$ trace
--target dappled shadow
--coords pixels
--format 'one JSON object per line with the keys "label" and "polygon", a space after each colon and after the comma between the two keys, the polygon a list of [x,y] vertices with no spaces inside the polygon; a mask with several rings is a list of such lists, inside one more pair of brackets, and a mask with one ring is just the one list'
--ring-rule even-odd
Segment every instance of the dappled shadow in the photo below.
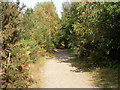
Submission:
{"label": "dappled shadow", "polygon": [[75,58],[76,57],[73,57],[71,58],[60,62],[66,63],[70,63],[72,67],[76,67],[76,71],[73,72],[82,72],[80,71],[85,72],[90,72],[96,68],[93,66],[88,62],[83,61]]}
{"label": "dappled shadow", "polygon": [[89,72],[90,71],[92,67],[88,67],[91,66],[87,64],[89,63],[82,62],[82,61],[77,59],[73,56],[70,56],[68,51],[66,50],[58,50],[60,51],[56,52],[54,56],[55,60],[58,60],[58,63],[70,63],[70,67],[75,67],[76,69],[77,70],[72,70],[70,71],[77,72]]}
{"label": "dappled shadow", "polygon": [[55,60],[58,60],[58,63],[70,63],[71,68],[72,67],[76,67],[76,70],[72,71],[75,72],[89,72],[89,71],[94,69],[95,67],[90,64],[90,62],[83,61],[74,57],[75,56],[70,56],[69,52],[66,50],[58,50],[60,51],[56,52],[54,56]]}
{"label": "dappled shadow", "polygon": [[59,50],[59,51],[55,53],[54,58],[57,58],[55,59],[61,62],[66,62],[70,59],[73,58],[68,55],[68,51],[66,50]]}
{"label": "dappled shadow", "polygon": [[[102,68],[94,66],[93,62],[92,64],[91,61],[87,60],[82,60],[78,58],[73,57],[75,56],[70,56],[67,50],[60,50],[62,51],[58,51],[54,56],[56,59],[57,61],[58,59],[58,63],[69,63],[70,65],[70,67],[75,67],[75,70],[69,70],[72,72],[77,72],[75,73],[84,72],[91,72],[93,71],[97,74],[93,77],[95,80],[95,84],[100,86],[97,87],[109,88],[114,87],[119,87],[117,86],[118,84],[118,75],[117,77],[118,73],[117,74],[116,70],[108,68]],[[97,68],[98,68],[100,69],[96,71]]]}
{"label": "dappled shadow", "polygon": [[71,70],[69,71],[76,72],[80,72],[82,71],[77,69],[75,70]]}

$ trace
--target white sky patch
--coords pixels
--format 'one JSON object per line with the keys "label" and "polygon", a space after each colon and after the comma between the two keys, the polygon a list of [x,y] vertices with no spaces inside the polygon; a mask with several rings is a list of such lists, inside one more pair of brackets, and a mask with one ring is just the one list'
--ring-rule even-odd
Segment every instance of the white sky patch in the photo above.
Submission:
{"label": "white sky patch", "polygon": [[[20,0],[20,3],[22,6],[23,2],[26,6],[26,7],[30,8],[34,8],[38,1],[39,2],[44,2],[49,1],[53,1],[54,4],[56,8],[56,10],[58,14],[59,18],[61,18],[62,6],[63,1],[64,2],[68,2],[68,0],[58,0],[60,1],[56,0]],[[13,0],[15,1],[17,0]],[[70,1],[71,0],[69,0],[69,1]]]}
{"label": "white sky patch", "polygon": [[[24,4],[23,3],[27,6],[26,7],[30,8],[34,8],[38,1],[39,2],[52,1],[53,1],[54,4],[56,8],[56,10],[58,14],[59,18],[61,18],[62,7],[62,3],[65,2],[72,2],[70,1],[75,2],[84,2],[88,1],[86,2],[91,1],[91,2],[94,1],[99,1],[97,2],[102,1],[107,1],[105,2],[114,1],[120,1],[120,0],[20,0],[20,5]],[[15,2],[18,0],[12,0],[11,1]]]}

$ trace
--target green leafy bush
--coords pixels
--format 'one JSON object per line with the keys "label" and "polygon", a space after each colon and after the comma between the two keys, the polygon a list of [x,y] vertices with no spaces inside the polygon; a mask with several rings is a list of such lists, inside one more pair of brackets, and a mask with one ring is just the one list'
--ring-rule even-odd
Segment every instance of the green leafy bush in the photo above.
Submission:
{"label": "green leafy bush", "polygon": [[26,88],[31,84],[32,80],[28,72],[29,67],[28,66],[29,63],[33,63],[41,59],[38,59],[47,55],[46,53],[55,51],[56,46],[59,40],[58,31],[59,33],[58,17],[55,11],[55,7],[54,7],[53,3],[49,2],[43,3],[36,6],[35,10],[28,8],[25,13],[22,13],[22,9],[26,6],[19,7],[19,2],[15,3],[11,2],[12,3],[4,2],[2,3],[0,3],[2,7],[2,15],[3,19],[2,26],[2,31],[0,31],[2,33],[3,43],[2,47],[3,51],[2,60],[2,88]]}
{"label": "green leafy bush", "polygon": [[71,3],[73,4],[66,3],[62,4],[64,5],[64,10],[62,20],[62,24],[61,28],[65,33],[63,37],[64,39],[62,40],[66,43],[65,45],[73,51],[75,55],[76,55],[79,57],[87,57],[88,59],[88,61],[90,57],[95,65],[96,63],[96,66],[109,66],[115,62],[119,62],[119,55],[118,55],[120,51],[119,46],[119,35],[120,31],[118,28],[119,26],[118,21],[119,23],[119,18],[120,12],[118,8],[120,3],[120,2],[115,3],[111,2],[107,3],[99,3],[93,2],[95,3],[91,3],[87,2],[89,3]]}

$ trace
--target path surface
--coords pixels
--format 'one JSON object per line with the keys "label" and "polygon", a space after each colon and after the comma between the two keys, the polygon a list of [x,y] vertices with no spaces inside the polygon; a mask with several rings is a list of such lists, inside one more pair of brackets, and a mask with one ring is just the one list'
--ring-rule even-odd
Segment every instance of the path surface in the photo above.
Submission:
{"label": "path surface", "polygon": [[93,85],[91,76],[89,74],[82,72],[75,72],[76,68],[71,66],[71,64],[70,63],[66,63],[66,61],[70,59],[71,57],[70,58],[67,52],[68,51],[59,51],[54,55],[54,59],[53,57],[52,59],[47,61],[41,72],[42,80],[42,88],[95,88],[95,86]]}

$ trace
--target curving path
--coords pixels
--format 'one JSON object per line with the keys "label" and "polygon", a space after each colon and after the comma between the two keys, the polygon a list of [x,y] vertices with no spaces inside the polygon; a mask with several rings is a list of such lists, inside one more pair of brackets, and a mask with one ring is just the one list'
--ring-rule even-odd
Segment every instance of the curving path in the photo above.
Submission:
{"label": "curving path", "polygon": [[61,50],[60,50],[56,53],[55,53],[54,57],[51,59],[47,61],[41,72],[42,80],[42,88],[95,88],[94,84],[93,86],[92,77],[91,78],[90,74],[82,72],[75,72],[76,68],[71,66],[71,64],[66,61],[69,60],[71,58],[73,58],[68,55],[67,51]]}

